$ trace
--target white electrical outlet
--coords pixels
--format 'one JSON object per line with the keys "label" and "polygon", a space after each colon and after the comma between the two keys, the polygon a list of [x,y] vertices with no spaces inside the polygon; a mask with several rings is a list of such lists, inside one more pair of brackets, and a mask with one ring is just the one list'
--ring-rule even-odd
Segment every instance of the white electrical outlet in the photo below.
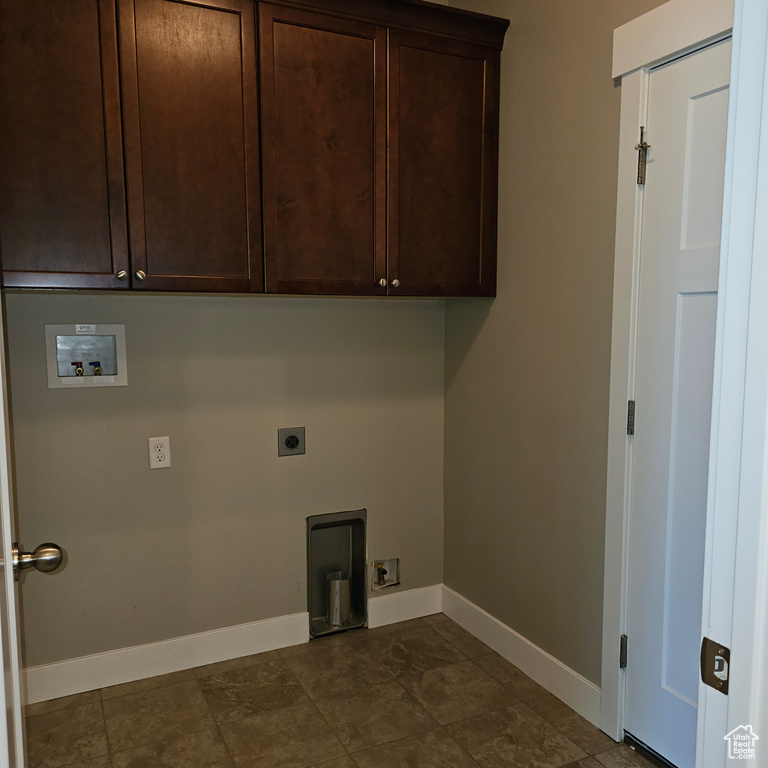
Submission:
{"label": "white electrical outlet", "polygon": [[156,469],[169,468],[171,465],[170,440],[168,436],[163,437],[152,437],[148,438],[149,448],[149,461],[150,469]]}

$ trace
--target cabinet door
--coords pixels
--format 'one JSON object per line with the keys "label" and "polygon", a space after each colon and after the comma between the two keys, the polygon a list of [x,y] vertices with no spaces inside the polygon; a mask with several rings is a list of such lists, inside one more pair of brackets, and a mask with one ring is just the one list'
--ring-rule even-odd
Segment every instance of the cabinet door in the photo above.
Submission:
{"label": "cabinet door", "polygon": [[127,287],[129,282],[116,279],[117,272],[128,269],[114,0],[0,0],[0,251],[6,287],[87,288]]}
{"label": "cabinet door", "polygon": [[259,8],[262,93],[262,144],[266,286],[268,292],[326,294],[384,294],[386,247],[386,30],[375,26],[304,11],[261,4]]}
{"label": "cabinet door", "polygon": [[133,287],[141,289],[240,292],[262,289],[256,69],[254,4],[248,0],[206,0],[205,4],[175,0],[120,0],[120,31],[127,186]]}
{"label": "cabinet door", "polygon": [[425,35],[392,30],[390,34],[390,91],[389,228],[388,259],[389,293],[394,295],[495,296],[496,264],[499,51]]}

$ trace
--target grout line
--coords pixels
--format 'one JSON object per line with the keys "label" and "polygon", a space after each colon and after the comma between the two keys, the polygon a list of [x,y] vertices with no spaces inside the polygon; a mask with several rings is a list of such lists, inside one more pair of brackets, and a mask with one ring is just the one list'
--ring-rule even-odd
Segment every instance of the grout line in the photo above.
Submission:
{"label": "grout line", "polygon": [[109,758],[111,764],[112,762],[112,753],[113,753],[107,725],[106,717],[103,700],[101,696],[101,689],[99,689],[99,704],[101,712],[103,724],[104,724],[105,737],[107,742],[107,755]]}

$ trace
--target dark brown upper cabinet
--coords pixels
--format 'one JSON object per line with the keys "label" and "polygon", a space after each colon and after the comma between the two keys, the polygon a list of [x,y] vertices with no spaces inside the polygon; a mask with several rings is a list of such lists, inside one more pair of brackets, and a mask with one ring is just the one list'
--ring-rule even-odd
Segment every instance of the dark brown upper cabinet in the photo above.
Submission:
{"label": "dark brown upper cabinet", "polygon": [[0,0],[0,250],[6,287],[105,288],[128,287],[115,276],[129,269],[126,231],[115,9],[113,0]]}
{"label": "dark brown upper cabinet", "polygon": [[[379,24],[271,4],[260,4],[261,100],[266,291],[283,293],[431,296],[495,296],[499,73],[499,50],[506,23],[474,16],[456,16],[423,4],[322,1],[332,12],[369,13],[383,22]],[[427,13],[420,23],[442,34],[416,33],[385,25],[407,21],[406,12]],[[441,36],[466,34],[469,27],[480,43]]]}
{"label": "dark brown upper cabinet", "polygon": [[385,27],[275,5],[259,4],[260,33],[265,264],[266,291],[280,293],[382,295],[386,293],[386,33]]}
{"label": "dark brown upper cabinet", "polygon": [[388,293],[396,295],[421,296],[494,296],[496,289],[496,260],[499,70],[499,51],[487,47],[416,33],[394,30],[390,32],[389,70],[389,166]]}
{"label": "dark brown upper cabinet", "polygon": [[495,294],[497,199],[499,56],[508,21],[426,3],[399,0],[131,0],[0,0],[0,255],[6,288],[109,288],[166,291],[399,296],[491,296]]}
{"label": "dark brown upper cabinet", "polygon": [[120,45],[132,286],[138,289],[239,292],[259,291],[263,288],[261,242],[258,143],[258,106],[254,6],[250,0],[207,0],[203,3],[174,0],[119,0]]}

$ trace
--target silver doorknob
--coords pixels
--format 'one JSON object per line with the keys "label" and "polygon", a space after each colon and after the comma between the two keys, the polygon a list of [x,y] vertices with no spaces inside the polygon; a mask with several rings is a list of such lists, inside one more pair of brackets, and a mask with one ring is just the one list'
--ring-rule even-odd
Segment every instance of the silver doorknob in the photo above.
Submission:
{"label": "silver doorknob", "polygon": [[396,288],[399,287],[400,283],[399,279],[396,278],[391,281],[391,286]]}
{"label": "silver doorknob", "polygon": [[31,553],[21,551],[18,543],[14,543],[13,550],[13,566],[15,579],[18,580],[22,571],[32,568],[44,573],[49,573],[54,571],[59,568],[63,560],[63,554],[62,550],[58,545],[51,543],[44,543],[40,545]]}
{"label": "silver doorknob", "polygon": [[121,270],[117,272],[116,276],[118,280],[125,281],[128,277],[128,272],[125,270]]}
{"label": "silver doorknob", "polygon": [[386,278],[381,278],[378,282],[378,283],[381,287],[385,287],[387,286],[387,282]]}
{"label": "silver doorknob", "polygon": [[146,278],[146,273],[142,270],[138,270],[135,274],[136,279],[142,281]]}

